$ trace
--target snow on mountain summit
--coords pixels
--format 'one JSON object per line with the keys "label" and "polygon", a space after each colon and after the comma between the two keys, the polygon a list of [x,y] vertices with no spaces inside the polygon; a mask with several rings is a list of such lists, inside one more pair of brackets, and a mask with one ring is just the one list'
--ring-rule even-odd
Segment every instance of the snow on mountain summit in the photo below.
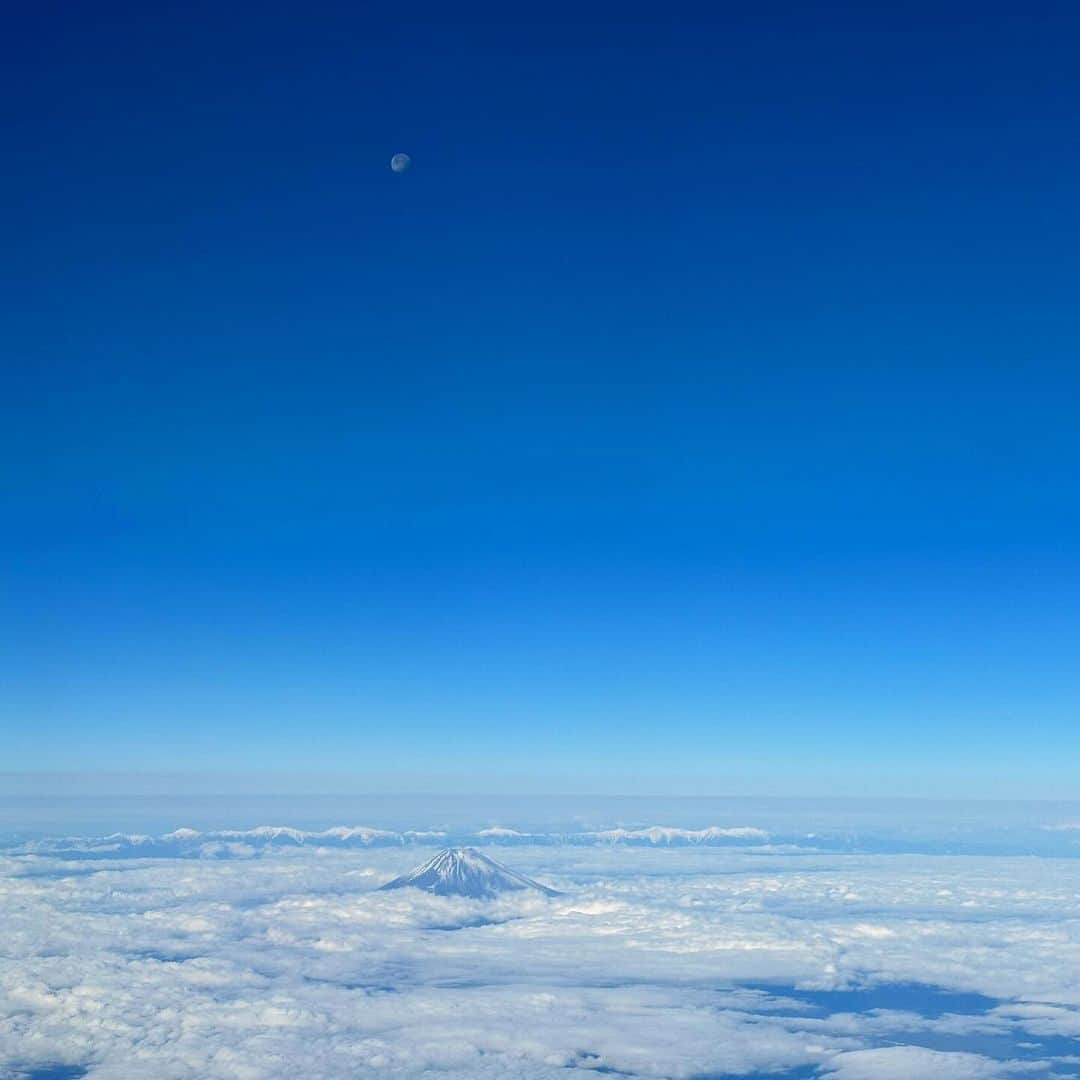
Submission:
{"label": "snow on mountain summit", "polygon": [[[470,850],[469,844],[506,847],[547,845],[684,847],[689,846],[749,846],[770,842],[770,834],[761,828],[746,826],[712,826],[699,829],[660,825],[645,827],[631,824],[586,831],[525,831],[504,825],[458,828],[451,832],[435,829],[397,831],[389,828],[363,825],[337,825],[316,830],[282,825],[261,825],[251,828],[221,828],[205,831],[185,826],[160,835],[117,833],[104,836],[49,836],[0,838],[0,853],[32,854],[91,859],[157,858],[252,858],[290,848],[342,849],[400,847],[416,845],[446,845],[456,850]],[[803,836],[789,838],[789,842],[798,842]]]}
{"label": "snow on mountain summit", "polygon": [[445,849],[424,864],[382,886],[384,890],[415,887],[440,896],[459,896],[474,899],[488,899],[507,891],[534,890],[549,896],[558,896],[558,892],[523,875],[470,847]]}

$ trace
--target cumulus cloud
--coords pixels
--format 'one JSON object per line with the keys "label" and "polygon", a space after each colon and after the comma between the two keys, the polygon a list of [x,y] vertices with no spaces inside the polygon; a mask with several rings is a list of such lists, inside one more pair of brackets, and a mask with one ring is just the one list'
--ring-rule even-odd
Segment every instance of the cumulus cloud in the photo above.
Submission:
{"label": "cumulus cloud", "polygon": [[[64,1063],[86,1067],[92,1080],[390,1077],[565,1078],[567,1069],[678,1078],[808,1069],[835,1080],[1068,1076],[1080,1033],[1080,863],[1064,860],[791,854],[695,845],[519,845],[508,862],[562,890],[560,897],[514,893],[487,902],[437,897],[413,890],[379,892],[378,886],[415,864],[418,851],[397,846],[295,843],[283,829],[268,846],[249,830],[181,839],[250,847],[246,860],[22,854],[0,857],[0,908],[6,915],[0,950],[0,1057],[13,1077],[28,1067]],[[887,987],[929,984],[949,990],[916,1009],[916,992],[888,996]],[[861,1008],[854,987],[886,988]]]}
{"label": "cumulus cloud", "polygon": [[1035,1072],[1046,1073],[1046,1062],[997,1062],[980,1055],[963,1052],[943,1052],[912,1046],[894,1046],[849,1052],[837,1056],[823,1075],[834,1080],[911,1080],[916,1077],[932,1077],[937,1080],[1004,1080]]}

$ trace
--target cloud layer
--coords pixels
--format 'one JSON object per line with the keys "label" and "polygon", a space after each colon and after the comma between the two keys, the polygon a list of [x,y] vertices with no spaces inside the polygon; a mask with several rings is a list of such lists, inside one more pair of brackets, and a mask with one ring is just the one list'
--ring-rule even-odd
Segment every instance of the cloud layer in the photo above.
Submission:
{"label": "cloud layer", "polygon": [[[560,888],[560,898],[517,893],[489,902],[434,897],[412,890],[383,893],[376,888],[418,861],[413,848],[367,846],[351,850],[307,839],[240,859],[103,858],[26,854],[0,857],[0,906],[6,918],[0,962],[0,1077],[58,1062],[85,1067],[94,1080],[377,1076],[565,1077],[567,1068],[651,1077],[710,1077],[780,1070],[845,1080],[932,1076],[944,1079],[1079,1076],[1074,1059],[1080,1035],[1080,863],[1073,860],[800,854],[686,845],[518,846],[512,866]],[[860,1007],[857,987],[882,987]],[[945,996],[910,988],[914,983],[946,988]]]}

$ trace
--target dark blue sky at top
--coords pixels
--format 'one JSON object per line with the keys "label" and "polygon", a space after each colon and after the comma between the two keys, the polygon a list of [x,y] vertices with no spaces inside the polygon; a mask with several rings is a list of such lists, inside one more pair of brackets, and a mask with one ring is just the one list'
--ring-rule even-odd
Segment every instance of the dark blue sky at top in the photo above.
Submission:
{"label": "dark blue sky at top", "polygon": [[[10,768],[327,769],[425,775],[493,771],[661,790],[1070,794],[1067,757],[1078,748],[1077,286],[1080,281],[1080,14],[1055,4],[1021,15],[993,5],[842,6],[238,4],[123,5],[27,5],[9,15],[3,46],[4,387],[2,409],[3,706]],[[395,150],[414,156],[406,175],[387,169]]]}

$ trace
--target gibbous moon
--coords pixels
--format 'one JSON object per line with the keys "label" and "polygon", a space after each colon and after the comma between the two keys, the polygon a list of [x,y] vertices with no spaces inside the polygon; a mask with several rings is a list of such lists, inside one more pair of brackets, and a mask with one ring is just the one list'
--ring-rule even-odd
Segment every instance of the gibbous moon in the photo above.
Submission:
{"label": "gibbous moon", "polygon": [[395,153],[390,160],[390,167],[393,172],[398,173],[402,173],[410,167],[411,159],[408,154],[402,153]]}

